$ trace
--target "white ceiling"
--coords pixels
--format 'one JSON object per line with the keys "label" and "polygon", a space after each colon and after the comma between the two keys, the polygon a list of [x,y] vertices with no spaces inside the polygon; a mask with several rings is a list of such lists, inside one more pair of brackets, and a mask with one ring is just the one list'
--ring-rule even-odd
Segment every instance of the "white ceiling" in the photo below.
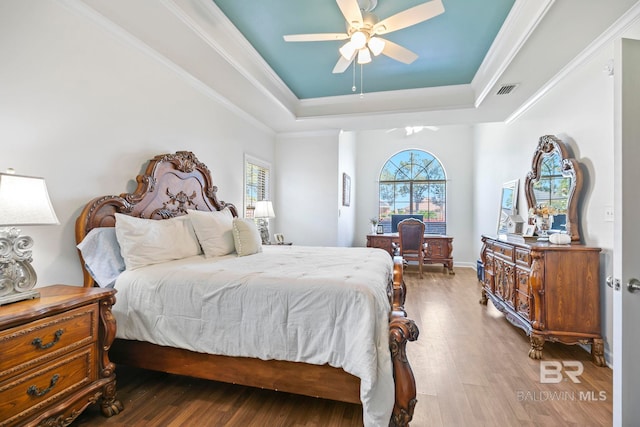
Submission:
{"label": "white ceiling", "polygon": [[[483,122],[504,121],[521,113],[572,67],[588,57],[589,53],[621,33],[639,18],[638,2],[634,0],[517,0],[481,66],[470,84],[389,92],[369,93],[301,100],[295,96],[211,0],[62,0],[69,6],[173,70],[195,87],[226,105],[262,128],[276,132],[291,132],[333,130],[384,129],[420,125],[469,124]],[[518,84],[509,95],[496,95],[497,90],[504,84]]]}

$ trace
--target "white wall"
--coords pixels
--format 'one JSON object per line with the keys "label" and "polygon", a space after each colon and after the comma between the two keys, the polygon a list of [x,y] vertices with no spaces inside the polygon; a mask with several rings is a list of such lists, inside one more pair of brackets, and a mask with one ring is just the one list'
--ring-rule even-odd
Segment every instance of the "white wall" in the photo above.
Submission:
{"label": "white wall", "polygon": [[603,327],[607,357],[611,348],[612,327],[611,312],[612,303],[610,290],[605,284],[605,277],[611,273],[613,241],[613,223],[605,221],[604,208],[613,204],[613,78],[603,72],[604,66],[613,56],[613,47],[609,45],[603,48],[588,62],[565,78],[532,108],[511,124],[489,124],[477,126],[475,133],[477,159],[475,183],[476,204],[475,209],[476,251],[480,250],[479,234],[494,234],[501,183],[519,177],[521,187],[520,208],[525,216],[527,207],[522,188],[526,174],[531,169],[531,158],[540,136],[552,133],[570,145],[575,157],[584,167],[586,176],[579,215],[581,219],[581,233],[585,244],[602,248],[601,263],[601,296]]}
{"label": "white wall", "polygon": [[260,129],[226,109],[220,102],[194,88],[189,81],[141,51],[123,42],[85,18],[67,9],[57,1],[0,1],[0,140],[3,148],[0,160],[0,171],[12,166],[18,173],[45,177],[53,204],[61,223],[57,226],[23,227],[23,232],[34,237],[34,266],[39,277],[38,286],[55,283],[82,284],[82,276],[75,247],[74,222],[82,207],[94,197],[134,190],[134,176],[141,171],[144,163],[154,155],[179,150],[191,150],[210,168],[221,199],[242,208],[243,192],[243,153],[248,152],[270,162],[274,161],[274,136]]}
{"label": "white wall", "polygon": [[339,165],[339,133],[334,131],[278,135],[276,146],[277,169],[276,188],[274,199],[277,209],[273,232],[283,233],[286,240],[298,245],[319,246],[338,246],[338,222],[341,174],[338,169]]}
{"label": "white wall", "polygon": [[357,144],[357,193],[356,246],[366,246],[366,234],[370,233],[369,218],[378,216],[378,182],[381,169],[388,159],[399,151],[415,148],[425,150],[436,156],[443,166],[447,175],[447,234],[454,237],[453,246],[454,265],[474,267],[478,254],[472,242],[476,239],[473,228],[473,182],[474,152],[471,127],[466,126],[445,126],[436,131],[426,129],[419,133],[406,137],[403,128],[389,132],[384,130],[359,132]]}

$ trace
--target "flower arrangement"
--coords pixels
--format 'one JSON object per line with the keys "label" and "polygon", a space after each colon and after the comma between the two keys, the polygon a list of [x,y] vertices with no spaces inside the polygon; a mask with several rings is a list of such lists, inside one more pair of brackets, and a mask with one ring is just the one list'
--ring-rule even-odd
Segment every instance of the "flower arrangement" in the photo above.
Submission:
{"label": "flower arrangement", "polygon": [[379,219],[375,217],[371,217],[370,220],[371,225],[373,226],[377,226],[377,225],[379,221]]}
{"label": "flower arrangement", "polygon": [[556,209],[551,206],[547,205],[538,205],[529,209],[529,216],[533,218],[536,217],[548,217],[552,215],[556,215],[558,213]]}

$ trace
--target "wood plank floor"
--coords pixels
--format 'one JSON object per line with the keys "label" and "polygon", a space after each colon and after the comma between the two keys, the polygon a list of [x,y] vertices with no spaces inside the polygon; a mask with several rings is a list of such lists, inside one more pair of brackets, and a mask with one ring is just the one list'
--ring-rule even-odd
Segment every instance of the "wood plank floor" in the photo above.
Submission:
{"label": "wood plank floor", "polygon": [[[528,358],[529,341],[522,331],[512,326],[490,303],[486,306],[479,305],[480,287],[473,269],[457,268],[454,276],[443,273],[442,267],[428,266],[421,281],[410,266],[405,276],[408,289],[406,309],[421,330],[419,340],[408,345],[408,354],[417,381],[418,401],[411,426],[608,426],[612,424],[612,370],[596,367],[590,360],[590,355],[580,347],[548,343],[544,347],[544,361],[579,361],[584,365],[584,371],[576,384],[566,379],[556,384],[543,384],[540,380],[540,362]],[[118,396],[126,407],[122,413],[111,418],[103,418],[96,404],[88,408],[71,426],[287,426],[362,426],[361,406],[219,383],[118,366]]]}

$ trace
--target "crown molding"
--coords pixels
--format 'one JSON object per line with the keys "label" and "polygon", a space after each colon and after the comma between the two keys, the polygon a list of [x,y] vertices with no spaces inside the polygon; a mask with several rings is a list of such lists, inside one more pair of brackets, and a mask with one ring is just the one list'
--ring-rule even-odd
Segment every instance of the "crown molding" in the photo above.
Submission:
{"label": "crown molding", "polygon": [[594,56],[596,52],[607,44],[612,42],[616,39],[621,37],[634,25],[640,22],[640,1],[630,8],[628,12],[615,21],[610,27],[591,43],[572,60],[530,97],[504,121],[508,124],[516,120],[537,103],[558,84],[574,71],[581,67]]}
{"label": "crown molding", "polygon": [[288,111],[293,115],[298,99],[240,32],[213,1],[181,0],[161,0],[164,6],[219,54],[256,88],[265,96]]}
{"label": "crown molding", "polygon": [[69,10],[94,23],[105,30],[119,40],[143,53],[169,69],[189,85],[201,93],[217,102],[229,111],[247,121],[257,128],[270,134],[274,134],[274,130],[239,107],[227,98],[223,96],[209,85],[199,79],[172,60],[147,44],[126,30],[121,26],[115,23],[90,5],[87,0],[58,0],[61,4]]}
{"label": "crown molding", "polygon": [[457,85],[450,86],[369,93],[301,100],[296,115],[300,119],[343,117],[347,116],[354,117],[366,115],[385,114],[396,114],[465,108],[473,108],[474,93],[471,85]]}
{"label": "crown molding", "polygon": [[502,76],[505,71],[550,9],[555,0],[516,0],[510,12],[473,79],[471,84],[477,93],[474,106],[478,108]]}

